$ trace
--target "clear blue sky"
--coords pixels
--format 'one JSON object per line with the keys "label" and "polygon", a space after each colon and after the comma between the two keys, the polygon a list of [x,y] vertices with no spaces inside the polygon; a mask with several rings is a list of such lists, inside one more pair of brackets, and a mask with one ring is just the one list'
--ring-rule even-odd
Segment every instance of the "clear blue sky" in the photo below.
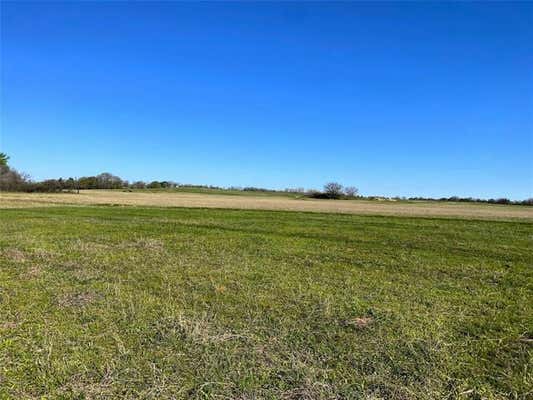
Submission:
{"label": "clear blue sky", "polygon": [[129,180],[172,180],[184,183],[273,187],[319,188],[329,179],[360,187],[362,194],[391,195],[506,197],[517,199],[533,197],[533,3],[179,3],[87,2],[53,3],[1,2],[2,70],[1,150],[11,155],[11,165],[38,178],[92,175],[106,170]]}

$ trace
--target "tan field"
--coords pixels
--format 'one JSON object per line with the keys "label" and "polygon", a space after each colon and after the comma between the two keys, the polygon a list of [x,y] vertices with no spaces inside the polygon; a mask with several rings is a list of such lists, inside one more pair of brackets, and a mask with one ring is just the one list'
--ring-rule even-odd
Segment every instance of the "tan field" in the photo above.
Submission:
{"label": "tan field", "polygon": [[62,193],[52,194],[30,193],[0,193],[0,208],[9,208],[32,207],[62,205],[101,205],[106,204],[136,206],[179,207],[252,209],[342,213],[376,215],[432,216],[437,217],[455,217],[497,219],[533,219],[533,207],[466,203],[453,203],[386,201],[297,199],[281,196],[250,196],[188,193],[178,192],[127,192],[108,190],[84,190],[80,194]]}

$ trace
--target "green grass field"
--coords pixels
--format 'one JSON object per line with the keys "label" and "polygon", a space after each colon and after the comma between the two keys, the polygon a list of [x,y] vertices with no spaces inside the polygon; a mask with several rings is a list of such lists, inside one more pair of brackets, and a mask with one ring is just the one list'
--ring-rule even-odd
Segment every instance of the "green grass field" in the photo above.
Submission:
{"label": "green grass field", "polygon": [[526,221],[492,221],[210,209],[58,206],[52,208],[0,209],[0,398],[5,399],[380,399],[527,399],[533,396],[532,344],[533,334],[533,223]]}

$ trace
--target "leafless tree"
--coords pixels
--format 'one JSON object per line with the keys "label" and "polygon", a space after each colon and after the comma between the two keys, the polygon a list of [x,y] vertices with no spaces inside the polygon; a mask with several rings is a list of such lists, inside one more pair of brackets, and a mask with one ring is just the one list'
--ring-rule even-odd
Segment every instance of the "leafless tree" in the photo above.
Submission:
{"label": "leafless tree", "polygon": [[357,196],[358,192],[359,192],[358,188],[357,188],[353,186],[347,186],[349,187],[345,187],[344,192],[348,197],[353,197]]}
{"label": "leafless tree", "polygon": [[0,191],[22,191],[26,189],[30,182],[30,178],[28,174],[20,173],[16,170],[5,165],[0,165]]}
{"label": "leafless tree", "polygon": [[342,192],[343,186],[340,184],[336,182],[329,182],[324,185],[324,193],[330,198],[335,199],[339,198],[342,194]]}

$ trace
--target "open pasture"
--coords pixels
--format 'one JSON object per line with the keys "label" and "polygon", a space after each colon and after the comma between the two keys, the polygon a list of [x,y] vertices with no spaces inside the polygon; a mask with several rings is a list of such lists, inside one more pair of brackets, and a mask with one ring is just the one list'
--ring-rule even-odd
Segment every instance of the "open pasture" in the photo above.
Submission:
{"label": "open pasture", "polygon": [[[500,221],[243,210],[90,206],[68,206],[57,204],[53,207],[4,208],[0,210],[0,398],[143,399],[527,399],[532,395],[533,224],[528,221]],[[87,198],[90,194],[52,196],[56,199]],[[118,198],[139,199],[135,193],[112,194]]]}
{"label": "open pasture", "polygon": [[255,194],[248,192],[232,194],[193,193],[169,190],[165,191],[136,191],[130,192],[118,190],[84,190],[80,194],[66,193],[0,193],[0,207],[5,208],[10,207],[14,208],[71,204],[78,205],[121,205],[167,207],[185,207],[272,210],[319,212],[373,215],[452,217],[494,219],[533,219],[533,207],[489,204],[415,201],[341,200],[321,200],[295,197],[294,194],[280,195],[270,194]]}

